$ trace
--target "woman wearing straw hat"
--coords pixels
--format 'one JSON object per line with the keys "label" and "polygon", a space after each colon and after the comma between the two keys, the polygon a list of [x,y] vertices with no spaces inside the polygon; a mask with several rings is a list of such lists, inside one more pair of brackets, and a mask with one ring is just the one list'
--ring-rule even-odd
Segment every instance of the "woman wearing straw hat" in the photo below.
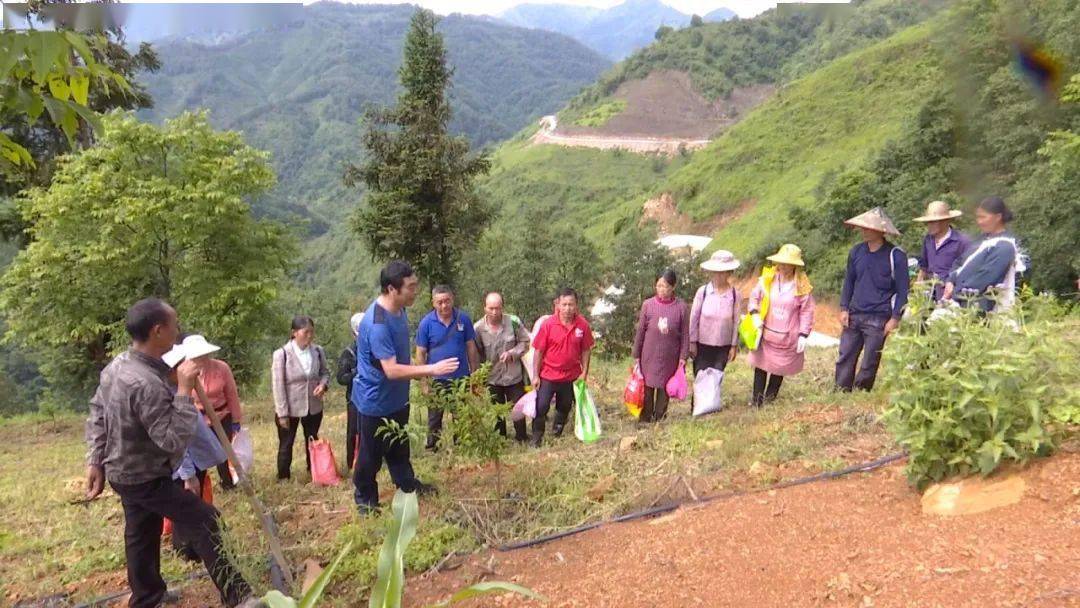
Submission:
{"label": "woman wearing straw hat", "polygon": [[718,250],[706,261],[699,266],[710,274],[710,281],[697,290],[692,303],[689,328],[689,352],[695,377],[701,369],[712,368],[722,371],[736,358],[738,338],[738,316],[741,306],[741,297],[731,282],[732,272],[740,267],[740,262],[730,251]]}
{"label": "woman wearing straw hat", "polygon": [[[184,337],[181,345],[186,359],[194,362],[200,370],[200,381],[203,387],[203,392],[209,403],[204,403],[193,389],[191,396],[199,410],[205,414],[206,407],[212,407],[217,412],[229,441],[240,431],[242,420],[242,409],[238,394],[237,385],[230,367],[227,363],[212,356],[221,348],[210,343],[201,335],[194,334]],[[227,462],[222,462],[217,467],[222,489],[231,490],[235,485]]]}
{"label": "woman wearing straw hat", "polygon": [[750,296],[748,310],[761,332],[760,345],[749,354],[749,362],[754,370],[752,405],[758,407],[775,400],[784,378],[799,373],[804,367],[806,342],[813,328],[815,303],[811,293],[813,289],[805,272],[801,249],[793,244],[784,244],[777,253],[765,259],[774,263],[775,267],[766,267]]}
{"label": "woman wearing straw hat", "polygon": [[971,241],[966,235],[951,228],[951,221],[961,216],[962,212],[950,208],[949,204],[943,201],[933,201],[928,204],[925,214],[913,220],[927,225],[927,234],[924,238],[919,262],[918,281],[930,280],[934,281],[932,297],[935,302],[941,300],[944,292],[944,285],[956,263],[970,245]]}

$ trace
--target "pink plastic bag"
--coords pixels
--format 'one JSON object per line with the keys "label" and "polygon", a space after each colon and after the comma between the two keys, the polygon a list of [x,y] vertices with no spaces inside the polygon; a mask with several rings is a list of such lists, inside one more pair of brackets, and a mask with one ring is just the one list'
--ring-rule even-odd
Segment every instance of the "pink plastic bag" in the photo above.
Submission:
{"label": "pink plastic bag", "polygon": [[516,421],[521,420],[527,417],[532,418],[536,418],[536,390],[528,392],[517,401],[511,413],[511,420]]}
{"label": "pink plastic bag", "polygon": [[685,400],[689,392],[688,382],[687,382],[684,362],[680,362],[678,369],[674,375],[669,380],[666,385],[666,390],[670,398],[680,400]]}
{"label": "pink plastic bag", "polygon": [[310,442],[308,449],[311,463],[312,483],[323,486],[337,486],[340,482],[336,466],[336,462],[329,441],[317,439]]}

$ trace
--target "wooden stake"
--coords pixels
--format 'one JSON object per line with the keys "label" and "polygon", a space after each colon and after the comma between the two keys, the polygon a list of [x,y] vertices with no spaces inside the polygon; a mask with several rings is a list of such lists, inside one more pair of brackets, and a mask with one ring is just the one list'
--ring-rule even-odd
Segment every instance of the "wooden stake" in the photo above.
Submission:
{"label": "wooden stake", "polygon": [[228,461],[236,472],[239,479],[238,484],[248,498],[253,508],[259,515],[263,529],[267,536],[272,558],[280,569],[285,582],[290,589],[277,589],[282,592],[287,593],[294,587],[294,578],[288,563],[285,558],[274,520],[272,516],[258,497],[246,471],[241,467],[232,445],[216,411],[209,404],[200,380],[196,378],[195,389],[200,401],[206,405],[205,412],[220,442],[226,453]]}

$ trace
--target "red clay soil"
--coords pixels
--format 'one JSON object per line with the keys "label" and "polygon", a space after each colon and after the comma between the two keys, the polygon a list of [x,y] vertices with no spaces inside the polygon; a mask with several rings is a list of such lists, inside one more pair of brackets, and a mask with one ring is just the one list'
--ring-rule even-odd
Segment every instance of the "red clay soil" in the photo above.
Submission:
{"label": "red clay soil", "polygon": [[[1080,606],[1080,455],[1064,453],[1025,469],[1026,493],[1018,504],[975,515],[949,518],[922,515],[919,495],[908,487],[900,465],[873,472],[681,509],[668,516],[608,526],[534,548],[473,556],[459,569],[409,581],[406,606],[425,606],[448,597],[452,592],[482,579],[518,582],[547,597],[550,608],[586,607],[655,608],[699,606],[1025,606],[1049,607]],[[470,606],[537,606],[541,604],[506,595],[473,600]]]}

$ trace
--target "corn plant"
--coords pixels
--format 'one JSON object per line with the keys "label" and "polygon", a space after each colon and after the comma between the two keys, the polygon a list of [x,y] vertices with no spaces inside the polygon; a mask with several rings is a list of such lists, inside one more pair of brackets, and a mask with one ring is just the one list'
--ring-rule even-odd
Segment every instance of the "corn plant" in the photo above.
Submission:
{"label": "corn plant", "polygon": [[[369,602],[369,608],[400,608],[405,587],[404,555],[409,544],[415,536],[419,520],[419,508],[416,493],[404,493],[398,489],[392,503],[392,516],[386,536],[378,558],[377,576]],[[493,581],[475,584],[458,592],[446,600],[429,608],[442,607],[481,595],[494,592],[511,592],[535,599],[544,600],[541,596],[524,587],[511,583]]]}
{"label": "corn plant", "polygon": [[1080,420],[1080,390],[1078,380],[1080,356],[1076,338],[1080,324],[1049,296],[1028,296],[1007,312],[984,315],[973,309],[958,308],[928,319],[928,300],[912,298],[912,317],[888,343],[884,357],[886,369],[884,380],[891,401],[884,420],[896,439],[909,453],[907,472],[910,483],[920,488],[950,476],[977,473],[988,475],[1006,461],[1024,462],[1033,457],[1049,454],[1055,446],[1055,429],[1065,422]]}
{"label": "corn plant", "polygon": [[312,608],[318,604],[331,578],[340,565],[343,559],[349,552],[352,546],[350,541],[319,576],[303,596],[298,600],[285,595],[277,590],[270,591],[261,600],[271,608]]}

